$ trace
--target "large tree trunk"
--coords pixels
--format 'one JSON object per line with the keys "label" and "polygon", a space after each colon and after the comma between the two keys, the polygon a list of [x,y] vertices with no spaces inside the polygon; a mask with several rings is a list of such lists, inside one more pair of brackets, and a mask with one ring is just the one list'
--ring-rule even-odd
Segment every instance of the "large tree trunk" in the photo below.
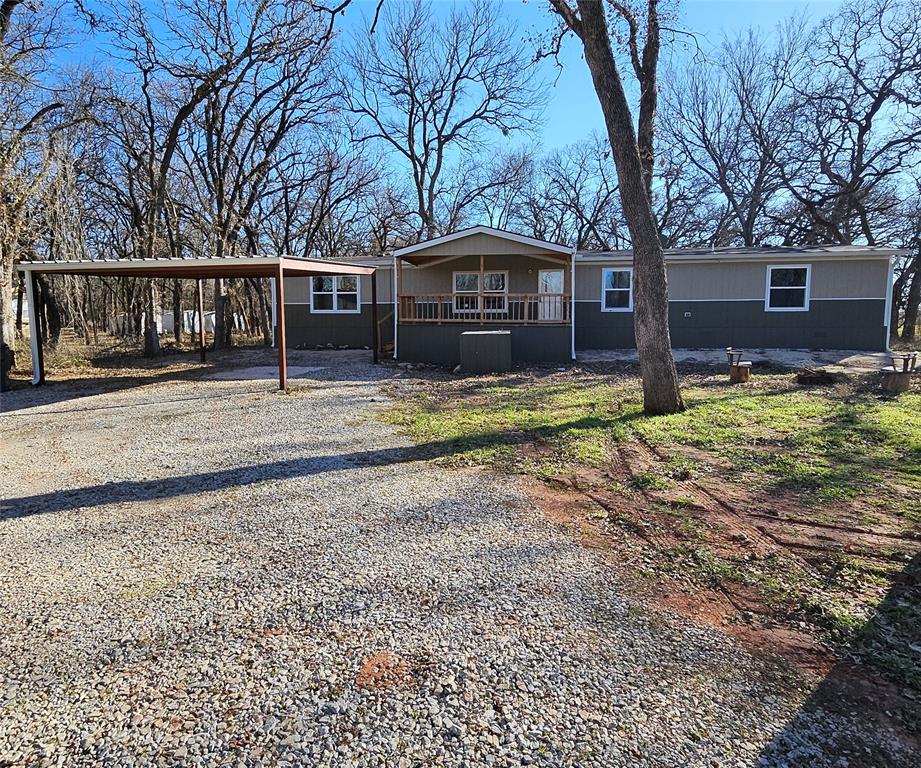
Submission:
{"label": "large tree trunk", "polygon": [[180,279],[174,279],[172,287],[172,310],[174,326],[174,337],[176,345],[179,346],[182,340],[182,289]]}
{"label": "large tree trunk", "polygon": [[271,347],[272,341],[271,325],[272,320],[269,316],[269,304],[266,298],[265,290],[266,280],[257,277],[254,281],[254,287],[256,291],[259,311],[258,318],[264,344]]}
{"label": "large tree trunk", "polygon": [[46,319],[42,332],[42,336],[46,341],[47,345],[52,348],[56,346],[60,339],[62,324],[62,318],[59,305],[48,280],[43,276],[38,276],[41,298],[41,319]]}
{"label": "large tree trunk", "polygon": [[15,349],[16,341],[13,306],[13,288],[14,272],[11,254],[6,253],[8,246],[4,243],[1,247],[3,252],[0,258],[0,341],[7,344],[11,349]]}
{"label": "large tree trunk", "polygon": [[24,279],[20,273],[17,280],[16,301],[15,332],[15,338],[21,338],[22,334],[24,294],[25,290]]}
{"label": "large tree trunk", "polygon": [[904,322],[901,337],[902,341],[915,341],[919,318],[919,311],[921,303],[921,257],[919,257],[909,288],[905,309]]}
{"label": "large tree trunk", "polygon": [[223,279],[219,278],[215,280],[214,289],[214,308],[215,313],[214,328],[214,345],[215,349],[224,349],[226,345],[225,311],[226,297],[224,291],[224,286]]}
{"label": "large tree trunk", "polygon": [[643,386],[645,412],[649,414],[666,414],[681,411],[684,407],[679,388],[677,373],[672,355],[668,319],[668,302],[665,263],[657,226],[649,197],[629,106],[612,50],[603,4],[594,0],[579,0],[582,23],[581,35],[586,58],[603,112],[617,172],[624,216],[630,232],[633,249],[634,279],[634,325]]}
{"label": "large tree trunk", "polygon": [[154,280],[150,279],[145,283],[143,298],[145,323],[143,353],[145,357],[153,357],[159,354],[160,348],[156,314],[157,296]]}

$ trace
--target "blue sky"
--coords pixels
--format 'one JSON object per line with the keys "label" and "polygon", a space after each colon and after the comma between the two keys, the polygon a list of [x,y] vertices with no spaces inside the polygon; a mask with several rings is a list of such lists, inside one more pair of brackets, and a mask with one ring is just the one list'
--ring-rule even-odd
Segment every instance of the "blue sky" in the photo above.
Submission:
{"label": "blue sky", "polygon": [[[791,15],[805,13],[815,21],[827,15],[839,4],[838,0],[684,0],[678,4],[679,20],[675,26],[695,32],[703,49],[709,44],[718,45],[726,35],[731,36],[750,27],[760,28],[766,36],[772,35],[778,24]],[[587,67],[581,56],[578,40],[570,39],[563,53],[563,68],[555,82],[556,72],[548,67],[546,75],[551,78],[549,103],[544,120],[543,130],[538,140],[547,148],[564,146],[586,138],[594,131],[604,132],[603,120]],[[545,0],[503,0],[503,10],[525,38],[550,28],[552,21]],[[360,21],[363,14],[373,13],[374,3],[370,0],[358,0],[348,11],[341,28],[345,33]],[[436,7],[450,8],[453,0],[435,0]]]}
{"label": "blue sky", "polygon": [[[695,33],[702,48],[719,44],[726,35],[731,36],[750,27],[758,28],[767,36],[771,36],[779,23],[795,14],[806,14],[813,22],[834,11],[841,0],[661,0],[663,6],[677,7],[679,16],[674,26]],[[540,134],[533,137],[548,150],[586,139],[592,132],[604,132],[603,120],[587,67],[581,56],[581,45],[570,37],[562,55],[563,70],[558,71],[547,61],[541,65],[548,83],[549,99]],[[549,11],[547,0],[501,0],[503,11],[525,41],[531,40],[550,29],[554,20]],[[104,39],[97,33],[84,35],[79,44],[61,53],[66,62],[91,66],[100,64],[111,65],[101,54]],[[340,33],[347,36],[372,15],[377,0],[355,0],[338,23]],[[456,0],[432,0],[438,12],[447,12]],[[512,136],[505,140],[514,145],[521,145],[522,136]],[[631,84],[630,74],[624,76],[629,88]],[[384,0],[392,5],[402,0]],[[675,54],[679,59],[683,53],[679,48]]]}

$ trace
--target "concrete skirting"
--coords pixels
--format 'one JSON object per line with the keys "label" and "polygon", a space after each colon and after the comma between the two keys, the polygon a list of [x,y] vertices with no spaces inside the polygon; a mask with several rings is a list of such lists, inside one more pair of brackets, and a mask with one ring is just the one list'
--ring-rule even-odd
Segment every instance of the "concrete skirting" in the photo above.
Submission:
{"label": "concrete skirting", "polygon": [[[745,350],[745,359],[754,362],[768,363],[792,369],[804,367],[820,367],[832,370],[859,372],[877,372],[892,362],[888,353],[847,350],[763,349]],[[726,367],[726,349],[672,349],[674,358],[677,363],[695,363]],[[603,362],[635,362],[639,359],[636,350],[585,350],[577,353],[577,360],[584,363]]]}

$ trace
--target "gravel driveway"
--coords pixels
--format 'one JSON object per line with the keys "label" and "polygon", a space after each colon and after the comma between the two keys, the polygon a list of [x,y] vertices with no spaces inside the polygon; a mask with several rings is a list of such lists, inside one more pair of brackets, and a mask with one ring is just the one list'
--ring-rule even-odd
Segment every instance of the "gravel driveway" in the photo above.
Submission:
{"label": "gravel driveway", "polygon": [[374,414],[384,401],[379,382],[396,371],[368,366],[361,355],[302,354],[292,361],[307,370],[288,397],[272,391],[271,379],[170,377],[98,395],[63,384],[5,396],[0,424],[0,490],[5,501],[0,529],[0,765],[445,766],[515,765],[652,766],[864,765],[836,753],[839,731],[854,727],[820,712],[794,718],[807,695],[718,632],[646,608],[627,597],[604,562],[534,510],[515,481],[483,472],[453,471],[430,464]]}

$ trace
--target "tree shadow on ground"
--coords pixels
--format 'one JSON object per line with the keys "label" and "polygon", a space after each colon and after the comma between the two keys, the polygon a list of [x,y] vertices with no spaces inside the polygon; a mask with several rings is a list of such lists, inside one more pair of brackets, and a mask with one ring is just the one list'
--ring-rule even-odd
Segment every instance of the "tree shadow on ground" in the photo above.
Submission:
{"label": "tree shadow on ground", "polygon": [[[845,765],[855,768],[915,768],[921,753],[921,553],[917,553],[898,576],[870,619],[856,631],[848,644],[838,652],[839,660],[786,725],[765,747],[756,766],[787,766],[794,768],[810,766]],[[851,725],[842,727],[842,719]]]}
{"label": "tree shadow on ground", "polygon": [[[128,502],[171,498],[235,487],[254,485],[261,482],[283,480],[351,469],[357,466],[383,466],[434,459],[452,455],[473,445],[498,447],[519,445],[532,439],[526,432],[496,432],[469,434],[460,440],[451,439],[427,442],[416,446],[384,448],[349,453],[299,457],[258,464],[148,480],[127,480],[6,499],[0,505],[0,520],[46,513],[74,511],[81,508]],[[594,427],[597,418],[584,418],[546,429],[551,432]]]}

